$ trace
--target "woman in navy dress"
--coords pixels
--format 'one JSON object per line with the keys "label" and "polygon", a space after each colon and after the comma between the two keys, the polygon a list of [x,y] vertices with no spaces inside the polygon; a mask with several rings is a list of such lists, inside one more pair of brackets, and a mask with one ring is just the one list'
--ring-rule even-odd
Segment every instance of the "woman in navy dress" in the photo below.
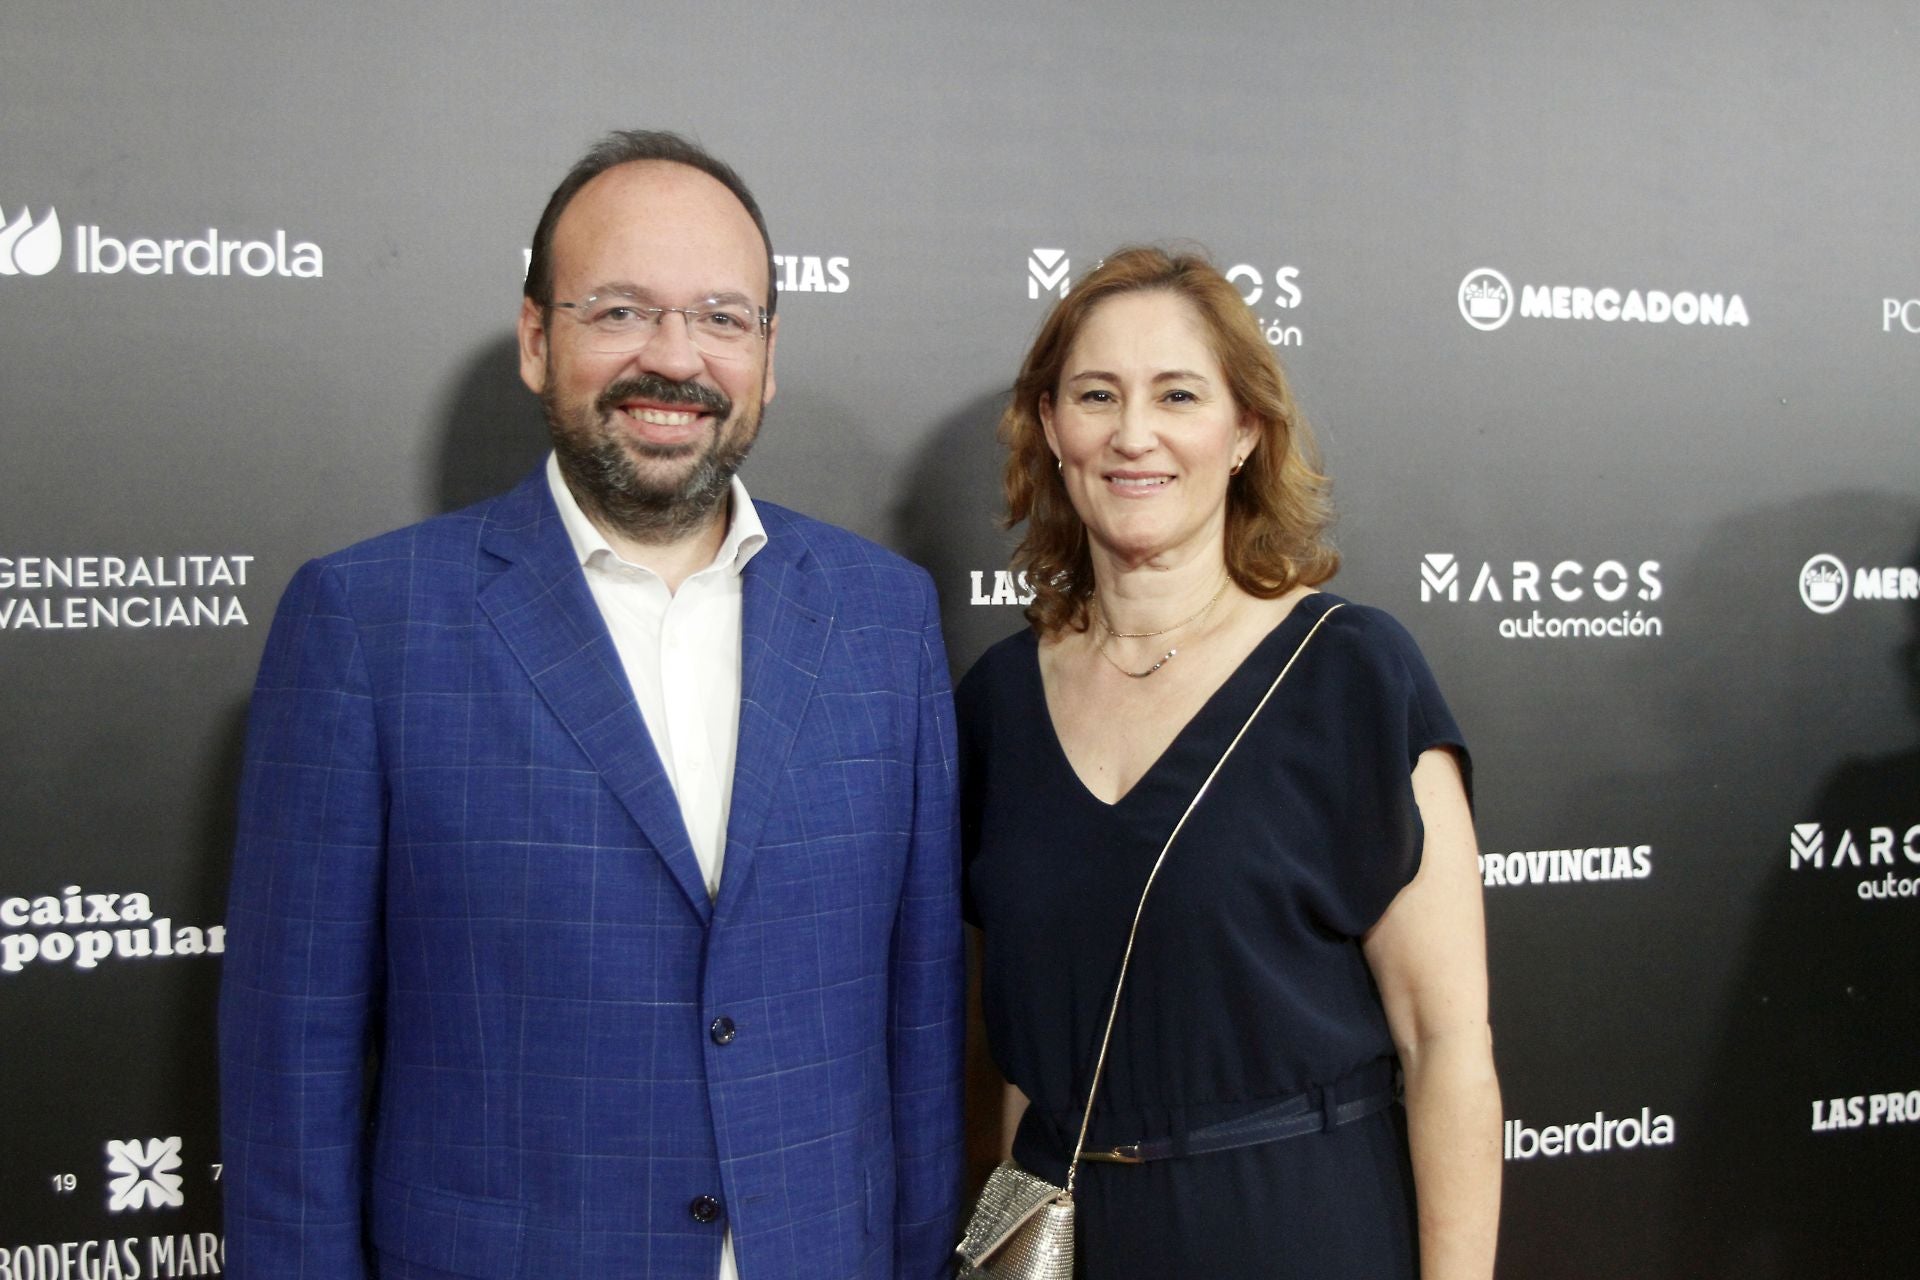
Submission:
{"label": "woman in navy dress", "polygon": [[1201,783],[1296,648],[1300,656],[1188,821],[1147,901],[1091,1122],[1087,1149],[1150,1155],[1143,1163],[1083,1162],[1076,1187],[1080,1273],[1088,1277],[1487,1278],[1492,1270],[1500,1169],[1500,1110],[1487,1021],[1484,935],[1462,737],[1412,639],[1390,616],[1313,589],[1335,573],[1325,481],[1280,369],[1238,293],[1204,260],[1132,248],[1112,256],[1058,304],[1029,353],[1002,424],[1010,521],[1027,524],[1017,559],[1036,591],[1027,629],[990,649],[959,688],[970,915],[982,931],[984,1011],[990,1048],[1021,1114],[1011,1154],[1035,1174],[1064,1181],[1133,911],[1155,856]]}

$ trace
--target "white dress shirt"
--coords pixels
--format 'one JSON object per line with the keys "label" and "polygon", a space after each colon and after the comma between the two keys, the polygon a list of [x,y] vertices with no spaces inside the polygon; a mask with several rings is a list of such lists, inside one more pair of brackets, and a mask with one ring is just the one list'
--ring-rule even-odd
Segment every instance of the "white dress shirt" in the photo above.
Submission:
{"label": "white dress shirt", "polygon": [[[672,592],[657,574],[622,558],[586,516],[567,487],[554,455],[548,454],[547,481],[560,516],[621,661],[656,752],[676,796],[680,812],[711,900],[720,886],[736,753],[741,690],[742,568],[768,539],[743,482],[736,475],[731,482],[729,524],[715,558]],[[718,1280],[737,1280],[729,1228],[724,1238]]]}

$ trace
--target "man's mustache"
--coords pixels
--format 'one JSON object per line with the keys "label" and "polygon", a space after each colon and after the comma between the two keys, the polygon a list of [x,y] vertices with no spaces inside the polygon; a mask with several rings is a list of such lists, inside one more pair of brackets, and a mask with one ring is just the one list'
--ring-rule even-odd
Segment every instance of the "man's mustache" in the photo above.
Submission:
{"label": "man's mustache", "polygon": [[624,400],[643,399],[665,404],[684,405],[701,409],[723,420],[729,415],[733,406],[730,398],[717,390],[693,381],[680,382],[649,374],[621,380],[608,386],[596,399],[596,409],[603,414],[612,413]]}

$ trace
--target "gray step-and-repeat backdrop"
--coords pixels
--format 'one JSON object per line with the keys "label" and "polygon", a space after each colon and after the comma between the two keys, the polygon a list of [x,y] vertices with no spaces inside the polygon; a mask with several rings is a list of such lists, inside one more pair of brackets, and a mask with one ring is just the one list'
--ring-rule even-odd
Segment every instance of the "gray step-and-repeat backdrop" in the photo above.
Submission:
{"label": "gray step-and-repeat backdrop", "polygon": [[758,190],[781,258],[780,393],[746,477],[758,493],[849,526],[915,557],[937,575],[956,669],[1021,622],[996,515],[996,411],[1047,302],[1125,241],[1198,241],[1242,287],[1322,434],[1342,509],[1343,594],[1393,610],[1423,643],[1474,746],[1507,1158],[1503,1276],[1915,1276],[1912,1196],[1920,1170],[1920,212],[1920,10],[1904,4],[1207,4],[760,6],[587,3],[95,4],[20,0],[0,13],[0,1280],[219,1274],[221,1190],[211,1045],[241,716],[273,604],[303,559],[504,487],[541,456],[543,424],[515,375],[510,332],[532,223],[567,163],[608,126],[678,127],[733,161]]}

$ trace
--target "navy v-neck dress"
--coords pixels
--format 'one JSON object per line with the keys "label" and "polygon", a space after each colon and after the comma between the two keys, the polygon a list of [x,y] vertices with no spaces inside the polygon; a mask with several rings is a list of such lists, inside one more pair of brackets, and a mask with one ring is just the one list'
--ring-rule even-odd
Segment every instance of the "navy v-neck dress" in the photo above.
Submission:
{"label": "navy v-neck dress", "polygon": [[[1463,739],[1413,639],[1385,612],[1350,604],[1328,616],[1189,820],[1147,902],[1089,1137],[1089,1148],[1173,1136],[1330,1086],[1341,1101],[1391,1080],[1392,1042],[1359,940],[1418,870],[1423,834],[1409,773],[1423,749],[1447,745],[1466,763]],[[1217,691],[1128,794],[1110,806],[1087,791],[1060,748],[1044,698],[1035,636],[1028,630],[994,645],[959,686],[968,915],[984,934],[984,1003],[990,1047],[1003,1074],[1032,1100],[1015,1140],[1015,1158],[1042,1177],[1063,1181],[1121,954],[1144,879],[1174,823],[1274,677],[1338,596],[1305,596]],[[1389,1280],[1419,1271],[1404,1116],[1397,1104],[1351,1123],[1260,1146],[1133,1165],[1082,1163],[1078,1188],[1079,1273],[1095,1280],[1179,1276]]]}

